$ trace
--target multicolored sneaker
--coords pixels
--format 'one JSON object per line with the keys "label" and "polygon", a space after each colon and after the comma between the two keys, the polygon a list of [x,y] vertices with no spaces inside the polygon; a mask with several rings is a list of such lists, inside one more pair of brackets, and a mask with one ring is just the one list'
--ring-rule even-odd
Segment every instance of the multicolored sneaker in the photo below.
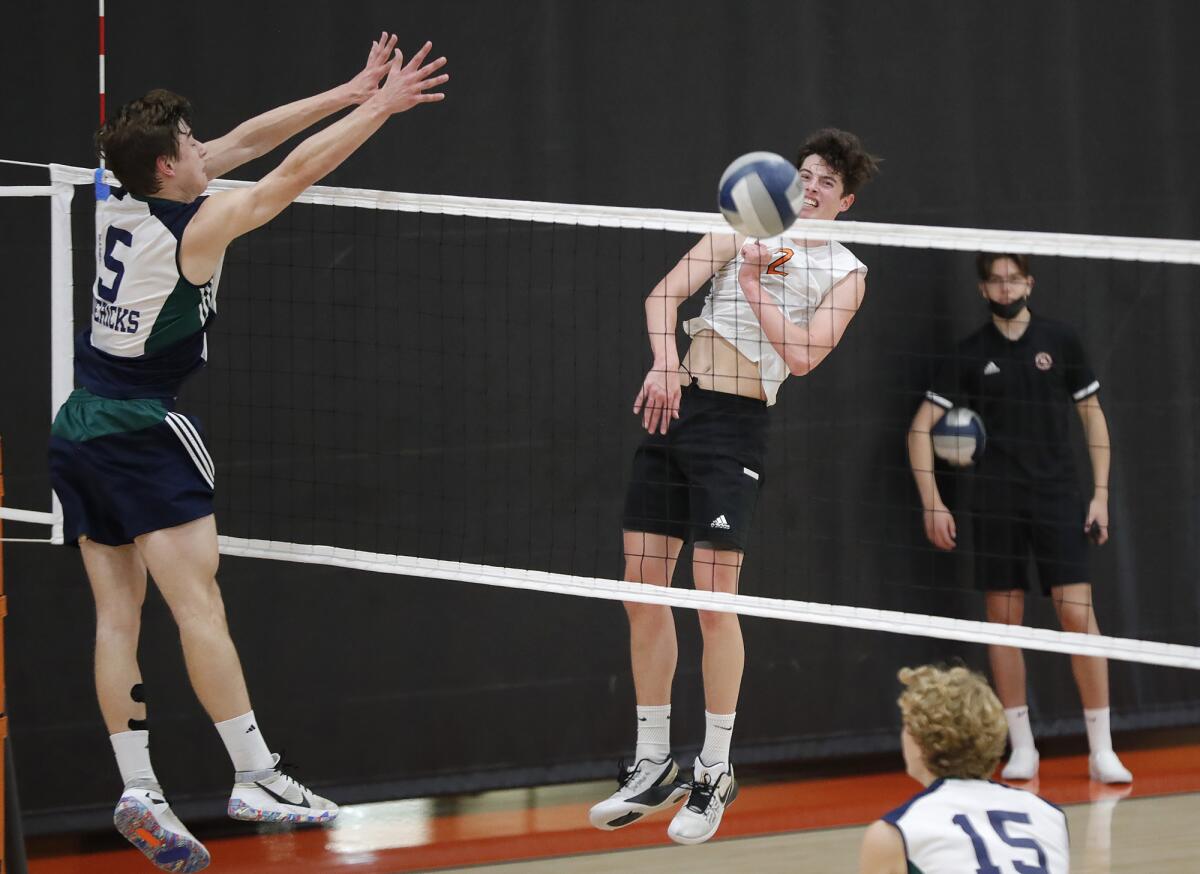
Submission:
{"label": "multicolored sneaker", "polygon": [[687,789],[675,783],[679,768],[669,755],[665,760],[657,761],[642,759],[631,768],[626,768],[623,761],[618,767],[618,790],[608,798],[594,805],[589,812],[589,820],[594,827],[604,830],[614,830],[630,824],[644,816],[656,812],[677,802],[687,794]]}
{"label": "multicolored sneaker", "polygon": [[[302,823],[329,823],[338,816],[338,805],[316,794],[289,776],[273,767],[259,771],[237,772],[227,809],[228,815],[234,819],[257,822]],[[273,765],[279,765],[279,755],[273,753]]]}
{"label": "multicolored sneaker", "polygon": [[688,803],[677,812],[668,828],[668,836],[678,844],[696,844],[704,842],[713,836],[719,827],[725,810],[736,798],[738,790],[732,767],[723,763],[707,767],[697,758],[694,770],[696,777],[688,786],[690,793]]}
{"label": "multicolored sneaker", "polygon": [[161,790],[156,784],[140,784],[136,782],[126,788],[114,812],[114,823],[118,831],[161,870],[181,874],[201,871],[210,864],[210,856],[205,847],[193,836],[172,811]]}

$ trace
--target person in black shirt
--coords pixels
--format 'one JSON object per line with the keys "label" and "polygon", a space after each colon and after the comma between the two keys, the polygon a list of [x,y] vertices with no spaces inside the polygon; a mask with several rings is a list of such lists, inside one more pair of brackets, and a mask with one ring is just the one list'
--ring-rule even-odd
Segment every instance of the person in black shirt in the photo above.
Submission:
{"label": "person in black shirt", "polygon": [[[1099,384],[1088,364],[1077,336],[1069,326],[1032,314],[1027,305],[1034,282],[1026,255],[984,253],[977,257],[979,288],[993,315],[989,322],[959,344],[955,355],[943,365],[914,418],[908,436],[909,457],[923,506],[926,537],[939,549],[954,550],[957,534],[955,518],[941,499],[934,476],[931,430],[950,407],[965,406],[979,413],[987,430],[987,444],[974,478],[973,510],[977,584],[986,591],[987,620],[1011,624],[1022,623],[1025,591],[1029,589],[1028,560],[1032,550],[1042,594],[1051,596],[1062,628],[1071,632],[1099,634],[1089,576],[1088,538],[1101,545],[1108,537],[1109,433],[1098,396]],[[1019,648],[992,645],[989,652],[994,681],[1008,721],[1013,752],[1001,775],[1007,780],[1033,779],[1040,762],[1029,723],[1024,656]],[[1111,748],[1107,659],[1073,654],[1072,667],[1083,705],[1090,749],[1090,777],[1106,783],[1130,782],[1132,778]],[[1079,413],[1087,440],[1094,486],[1089,503],[1080,494],[1069,439],[1070,407]]]}

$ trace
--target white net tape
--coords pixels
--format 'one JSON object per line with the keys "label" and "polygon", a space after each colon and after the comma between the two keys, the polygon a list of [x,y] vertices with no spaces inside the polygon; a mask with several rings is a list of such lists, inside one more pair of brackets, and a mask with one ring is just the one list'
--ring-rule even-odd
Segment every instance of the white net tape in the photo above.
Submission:
{"label": "white net tape", "polygon": [[[1097,656],[1171,667],[1200,668],[1200,647],[1099,635],[1087,635],[887,610],[670,588],[598,578],[363,551],[337,547],[222,536],[219,545],[224,555],[294,562],[621,601],[629,601],[977,643],[1001,644],[1030,649]],[[967,229],[891,224],[808,221],[805,236],[864,244],[959,251],[1014,251],[1055,256],[1200,265],[1200,241]],[[729,232],[728,224],[717,214],[651,209],[634,209],[411,194],[372,190],[313,186],[297,200],[302,203],[594,227],[673,231],[686,233]],[[55,205],[52,217],[53,354],[53,406],[57,406],[71,389],[71,298],[69,202],[73,186],[94,182],[95,170],[50,164],[51,186],[12,186],[0,188],[0,197],[51,197]],[[51,513],[0,508],[0,519],[54,526],[53,540],[61,543],[61,514],[56,503]],[[227,190],[251,183],[216,179],[209,191]]]}

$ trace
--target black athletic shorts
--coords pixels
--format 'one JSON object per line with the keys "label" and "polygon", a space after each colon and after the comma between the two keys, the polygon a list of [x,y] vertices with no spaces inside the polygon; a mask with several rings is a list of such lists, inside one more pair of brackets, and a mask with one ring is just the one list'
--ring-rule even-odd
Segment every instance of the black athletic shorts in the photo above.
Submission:
{"label": "black athletic shorts", "polygon": [[682,390],[679,419],[672,421],[667,434],[649,433],[635,453],[623,518],[623,530],[660,534],[698,543],[710,543],[714,548],[744,551],[763,477],[767,435],[767,408],[764,401],[700,388],[693,383]]}
{"label": "black athletic shorts", "polygon": [[1055,487],[1006,482],[977,482],[973,502],[975,510],[973,528],[976,562],[976,584],[986,591],[1030,590],[1029,558],[1032,553],[1042,594],[1049,595],[1052,589],[1063,585],[1090,582],[1089,543],[1084,528],[1087,506],[1078,491],[1070,486]]}

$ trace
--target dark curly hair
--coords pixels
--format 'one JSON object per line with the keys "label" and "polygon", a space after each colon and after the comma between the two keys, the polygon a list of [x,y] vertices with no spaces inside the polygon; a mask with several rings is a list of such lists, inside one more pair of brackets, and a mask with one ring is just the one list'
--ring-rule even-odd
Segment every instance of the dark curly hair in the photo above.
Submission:
{"label": "dark curly hair", "polygon": [[882,159],[867,152],[861,141],[855,134],[834,128],[824,128],[809,136],[800,149],[795,166],[800,167],[809,155],[818,155],[835,171],[842,177],[844,195],[856,194],[859,188],[879,172],[879,165]]}
{"label": "dark curly hair", "polygon": [[181,123],[191,128],[191,105],[187,99],[167,90],[155,89],[143,96],[125,104],[96,131],[94,139],[97,156],[107,161],[108,166],[128,191],[135,195],[146,196],[155,194],[161,188],[156,176],[156,162],[159,157],[179,158],[178,138]]}

